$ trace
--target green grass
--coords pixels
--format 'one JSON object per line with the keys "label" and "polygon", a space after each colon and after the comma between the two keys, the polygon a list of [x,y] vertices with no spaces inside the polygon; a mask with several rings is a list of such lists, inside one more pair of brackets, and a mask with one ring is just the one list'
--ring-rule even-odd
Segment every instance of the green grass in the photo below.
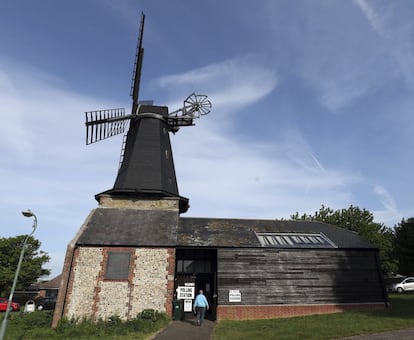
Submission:
{"label": "green grass", "polygon": [[[404,294],[400,295],[392,294],[390,298],[391,307],[385,310],[373,312],[348,312],[300,317],[249,321],[220,321],[214,329],[214,340],[247,340],[264,339],[293,340],[301,339],[316,340],[332,339],[361,334],[368,334],[399,329],[414,328],[414,294]],[[158,314],[156,318],[150,320],[142,316],[124,323],[118,318],[114,316],[110,322],[100,322],[96,323],[86,320],[76,322],[72,320],[63,320],[57,329],[50,329],[52,313],[48,311],[30,313],[23,313],[13,312],[9,321],[5,340],[24,340],[57,339],[63,340],[78,339],[96,340],[100,339],[123,340],[141,340],[148,339],[168,324],[171,320],[163,314]]]}
{"label": "green grass", "polygon": [[246,321],[222,321],[216,326],[213,339],[216,340],[230,340],[235,339],[240,340],[265,339],[292,340],[303,339],[316,340],[331,339],[355,335],[368,334],[393,330],[410,328],[414,328],[414,294],[407,294],[399,295],[391,294],[390,299],[391,307],[385,310],[370,312],[344,312],[340,313],[278,319]]}
{"label": "green grass", "polygon": [[81,339],[96,340],[100,339],[123,340],[145,340],[165,327],[169,324],[170,320],[165,314],[161,313],[151,314],[149,317],[143,313],[130,321],[123,322],[117,316],[110,318],[110,321],[103,321],[93,322],[90,320],[68,320],[64,319],[60,321],[56,329],[51,328],[53,313],[49,311],[37,311],[32,313],[12,313],[8,325],[5,340],[23,340],[58,339],[62,340],[77,339]]}

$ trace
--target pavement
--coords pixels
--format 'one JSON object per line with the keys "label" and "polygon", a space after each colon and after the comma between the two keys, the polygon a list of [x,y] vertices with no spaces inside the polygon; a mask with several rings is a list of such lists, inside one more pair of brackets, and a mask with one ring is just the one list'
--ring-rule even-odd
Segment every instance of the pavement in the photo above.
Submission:
{"label": "pavement", "polygon": [[180,321],[174,321],[166,328],[152,338],[152,340],[174,340],[178,339],[183,340],[211,340],[216,322],[205,319],[201,326],[197,326],[195,317],[190,317]]}

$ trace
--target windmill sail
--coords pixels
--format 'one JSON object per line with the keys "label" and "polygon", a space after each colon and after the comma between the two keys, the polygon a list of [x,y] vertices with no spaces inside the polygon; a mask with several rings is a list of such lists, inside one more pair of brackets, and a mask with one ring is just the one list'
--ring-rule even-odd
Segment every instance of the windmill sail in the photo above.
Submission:
{"label": "windmill sail", "polygon": [[118,134],[124,133],[125,130],[130,120],[136,116],[138,107],[138,99],[142,66],[144,50],[142,46],[145,16],[142,12],[141,18],[137,49],[135,59],[131,88],[131,95],[133,100],[131,114],[129,115],[125,115],[125,109],[121,108],[85,112],[86,119],[85,123],[86,127],[86,144],[88,145]]}
{"label": "windmill sail", "polygon": [[179,212],[182,213],[188,210],[188,199],[179,195],[172,153],[169,132],[176,133],[180,127],[195,125],[193,120],[209,113],[211,108],[211,104],[206,95],[192,94],[185,99],[183,107],[170,113],[167,106],[154,106],[152,102],[138,101],[144,50],[142,46],[145,16],[142,12],[131,87],[132,106],[130,114],[126,114],[124,109],[103,110],[86,112],[86,144],[90,144],[124,132],[128,125],[128,131],[123,140],[118,173],[113,188],[94,196],[99,201],[102,195],[139,198],[148,197],[154,198],[167,197],[174,197],[179,199]]}
{"label": "windmill sail", "polygon": [[135,59],[133,75],[132,80],[131,87],[132,107],[131,114],[137,114],[138,102],[139,90],[141,77],[141,73],[143,60],[144,50],[142,46],[145,17],[145,13],[141,13],[141,20],[139,33],[138,40],[137,49]]}
{"label": "windmill sail", "polygon": [[122,108],[115,108],[117,109],[100,110],[85,112],[85,116],[86,120],[85,122],[86,128],[86,144],[88,145],[107,138],[124,132],[127,125],[130,117],[125,115],[125,110]]}

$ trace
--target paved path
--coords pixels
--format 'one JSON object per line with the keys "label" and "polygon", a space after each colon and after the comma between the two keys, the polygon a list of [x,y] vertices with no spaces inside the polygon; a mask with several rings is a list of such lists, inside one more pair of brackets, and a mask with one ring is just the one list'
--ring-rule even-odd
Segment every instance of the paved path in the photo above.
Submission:
{"label": "paved path", "polygon": [[196,318],[191,318],[180,321],[174,321],[166,328],[155,336],[152,340],[177,340],[175,339],[184,340],[210,340],[212,337],[214,327],[216,323],[209,320],[205,320],[201,326],[196,326]]}

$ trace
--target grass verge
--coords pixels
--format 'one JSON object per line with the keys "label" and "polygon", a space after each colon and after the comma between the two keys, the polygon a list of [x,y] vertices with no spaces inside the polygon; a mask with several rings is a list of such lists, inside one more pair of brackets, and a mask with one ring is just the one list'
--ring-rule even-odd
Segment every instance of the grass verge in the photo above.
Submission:
{"label": "grass verge", "polygon": [[62,319],[56,329],[51,329],[51,324],[53,316],[52,312],[48,311],[37,311],[32,313],[12,313],[8,325],[5,340],[34,340],[55,339],[66,340],[79,338],[91,340],[100,339],[123,340],[143,340],[148,339],[151,335],[156,333],[161,329],[167,326],[171,319],[163,313],[158,313],[152,314],[148,317],[142,313],[135,318],[127,321],[123,321],[117,316],[112,317],[107,321],[102,321],[94,322],[88,319],[80,320],[73,320]]}
{"label": "grass verge", "polygon": [[235,339],[239,340],[264,339],[293,340],[302,339],[317,340],[332,339],[363,334],[369,334],[386,331],[410,328],[414,328],[414,294],[404,294],[400,295],[392,294],[390,298],[391,307],[385,310],[370,312],[348,312],[287,318],[263,320],[239,321],[222,321],[216,326],[213,339],[216,340],[230,340]]}
{"label": "grass verge", "polygon": [[[361,334],[368,334],[400,329],[414,328],[414,294],[404,294],[400,295],[392,294],[390,298],[391,307],[385,310],[373,312],[344,312],[340,313],[265,320],[239,321],[221,321],[216,325],[213,340],[241,340],[264,339],[293,340],[301,339],[314,340],[332,339]],[[30,313],[12,313],[9,321],[5,340],[17,340],[62,339],[67,340],[77,338],[90,340],[101,339],[124,340],[145,340],[169,324],[170,320],[165,314],[158,314],[156,318],[146,318],[141,315],[134,319],[124,322],[116,317],[111,318],[109,322],[93,322],[89,320],[62,320],[56,330],[50,328],[53,313],[46,311]]]}

